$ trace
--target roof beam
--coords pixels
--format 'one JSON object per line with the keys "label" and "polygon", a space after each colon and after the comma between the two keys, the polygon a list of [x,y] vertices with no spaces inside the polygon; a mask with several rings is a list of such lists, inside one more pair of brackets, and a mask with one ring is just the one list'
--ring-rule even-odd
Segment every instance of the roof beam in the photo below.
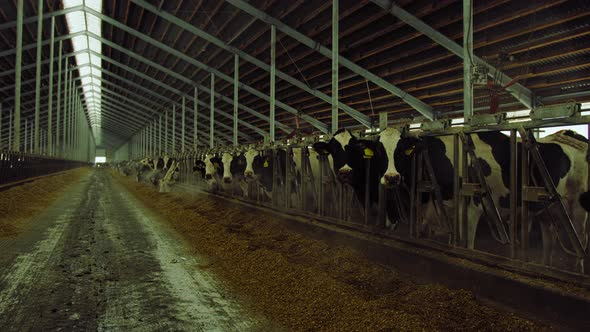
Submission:
{"label": "roof beam", "polygon": [[[241,50],[224,42],[212,35],[182,20],[175,16],[153,6],[142,0],[130,0],[147,10],[165,19],[221,48],[234,54],[238,55],[243,59],[251,63],[269,73],[271,72],[271,66]],[[306,83],[302,82],[279,70],[275,70],[276,76],[293,85],[332,105],[332,99],[324,93],[318,90],[309,87]],[[343,103],[338,103],[339,108],[356,120],[367,127],[371,127],[371,120],[368,116]]]}
{"label": "roof beam", "polygon": [[[77,11],[80,11],[84,9],[83,5],[76,6],[66,9],[54,11],[43,14],[43,20],[54,16],[58,16]],[[5,22],[7,23],[0,24],[0,30],[8,29],[9,28],[13,28],[17,26],[17,21]],[[23,24],[27,24],[35,22],[38,20],[38,16],[34,16],[23,19]]]}
{"label": "roof beam", "polygon": [[[393,15],[407,24],[411,26],[451,52],[462,59],[464,59],[464,51],[462,47],[454,41],[437,31],[421,20],[403,9],[390,0],[370,0],[374,3],[386,10]],[[532,109],[535,105],[533,98],[533,94],[530,90],[519,83],[517,83],[507,87],[507,90],[520,102],[527,108]],[[486,66],[489,70],[489,75],[495,78],[500,78],[502,85],[505,86],[512,82],[512,79],[475,55],[473,60],[479,64]]]}
{"label": "roof beam", "polygon": [[[100,57],[101,59],[121,68],[135,75],[151,82],[155,84],[171,91],[179,96],[187,98],[191,97],[190,95],[181,91],[171,87],[155,79],[136,70],[103,55],[93,51],[89,51],[94,55]],[[266,135],[266,131],[256,127],[252,126],[248,123],[240,119],[240,124],[253,127],[252,129],[262,136]],[[228,114],[218,109],[215,109],[218,113],[225,117]],[[199,105],[209,108],[209,105],[199,100]],[[172,101],[172,104],[176,104],[180,106],[181,105],[177,102]],[[160,96],[152,91],[152,95]],[[247,138],[251,140],[251,137],[247,136]],[[200,84],[199,86],[205,89]],[[113,74],[107,71],[109,74]]]}
{"label": "roof beam", "polygon": [[[196,87],[201,91],[205,91],[206,93],[210,93],[209,88],[202,85],[164,67],[136,53],[126,49],[114,43],[92,33],[89,33],[89,36],[99,40],[105,45],[117,50],[137,60],[153,67],[185,83]],[[166,89],[170,90],[181,96],[185,96],[189,100],[192,96],[175,89],[138,71],[131,69],[134,74],[143,78]],[[239,108],[265,121],[269,122],[269,118],[266,116],[242,104],[238,104]],[[291,133],[292,129],[285,125],[277,121],[275,125],[286,133]],[[219,93],[215,93],[215,96],[229,104],[233,104],[233,100]],[[117,63],[110,62],[122,68],[127,69],[127,66]],[[263,136],[267,134],[260,129],[256,132]],[[242,120],[239,121],[242,124],[247,123]],[[209,108],[208,104],[202,104],[206,107]]]}
{"label": "roof beam", "polygon": [[[224,80],[229,83],[233,83],[233,78],[195,59],[190,56],[175,49],[119,22],[88,7],[86,7],[86,11],[98,17],[105,22],[114,26],[130,34],[143,40],[148,43],[165,51],[195,66],[205,70]],[[323,132],[328,132],[328,126],[322,122],[304,114],[300,117],[314,126]],[[269,102],[271,97],[241,82],[239,87]],[[299,114],[299,111],[292,107],[277,100],[276,102],[278,106],[293,114]]]}
{"label": "roof beam", "polygon": [[[395,95],[411,106],[428,119],[433,120],[434,116],[432,107],[418,99],[401,89],[340,55],[339,54],[338,60],[341,65]],[[332,57],[332,52],[331,50],[296,30],[283,23],[279,20],[256,8],[244,1],[240,0],[224,0],[227,2],[268,24],[275,25],[278,29],[292,38],[311,48],[316,50],[321,54],[331,59]]]}

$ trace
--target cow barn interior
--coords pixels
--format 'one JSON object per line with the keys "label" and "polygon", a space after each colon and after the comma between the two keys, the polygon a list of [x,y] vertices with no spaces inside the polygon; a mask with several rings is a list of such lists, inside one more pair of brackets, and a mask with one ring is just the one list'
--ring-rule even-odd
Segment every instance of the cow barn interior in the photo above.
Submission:
{"label": "cow barn interior", "polygon": [[588,142],[590,123],[590,2],[586,0],[323,0],[3,0],[0,9],[0,331],[56,330],[77,331],[561,331],[590,331],[590,189]]}

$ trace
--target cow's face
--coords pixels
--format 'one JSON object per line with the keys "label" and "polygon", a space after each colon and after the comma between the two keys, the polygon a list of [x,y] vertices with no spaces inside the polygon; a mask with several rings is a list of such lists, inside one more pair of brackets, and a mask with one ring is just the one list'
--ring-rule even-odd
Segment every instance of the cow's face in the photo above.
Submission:
{"label": "cow's face", "polygon": [[253,166],[255,158],[259,155],[258,151],[254,149],[249,149],[244,155],[244,156],[246,160],[246,167],[244,172],[244,176],[248,179],[252,179],[254,176],[254,170]]}
{"label": "cow's face", "polygon": [[216,157],[215,156],[210,154],[206,154],[205,157],[205,177],[207,180],[211,180],[216,173],[216,168],[212,160]]}
{"label": "cow's face", "polygon": [[413,155],[419,151],[424,148],[424,143],[421,139],[416,137],[406,136],[407,137],[400,138],[394,152],[394,159],[395,167],[399,174],[408,179],[409,175],[411,172],[411,164]]}
{"label": "cow's face", "polygon": [[229,183],[231,183],[232,179],[231,166],[231,164],[233,157],[230,153],[225,153],[222,155],[223,171],[223,178],[224,182]]}
{"label": "cow's face", "polygon": [[391,128],[387,128],[379,134],[379,141],[384,147],[387,160],[387,168],[385,174],[381,177],[380,181],[382,185],[389,186],[396,186],[400,184],[401,180],[401,176],[395,166],[394,155],[395,150],[401,138],[401,134],[398,130]]}
{"label": "cow's face", "polygon": [[163,161],[165,170],[166,168],[167,170],[170,166],[170,158],[168,156],[164,156]]}
{"label": "cow's face", "polygon": [[195,162],[193,169],[193,172],[195,172],[195,174],[200,174],[203,179],[205,176],[205,172],[206,166],[204,161],[196,159]]}

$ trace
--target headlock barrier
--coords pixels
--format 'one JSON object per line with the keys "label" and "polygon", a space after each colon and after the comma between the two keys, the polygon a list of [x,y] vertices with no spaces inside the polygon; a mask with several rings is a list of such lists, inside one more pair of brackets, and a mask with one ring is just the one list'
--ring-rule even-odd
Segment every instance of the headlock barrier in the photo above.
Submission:
{"label": "headlock barrier", "polygon": [[541,128],[590,123],[590,116],[581,116],[578,104],[575,111],[565,114],[533,112],[526,121],[507,121],[506,115],[486,115],[473,118],[469,125],[451,126],[451,119],[425,123],[419,128],[407,122],[390,123],[388,127],[369,131],[351,131],[343,128],[331,136],[323,135],[299,137],[264,145],[217,147],[163,157],[149,156],[142,160],[122,162],[115,166],[122,172],[158,186],[161,191],[200,189],[283,211],[410,242],[473,253],[488,253],[491,261],[516,266],[520,269],[555,275],[563,274],[588,281],[588,270],[585,266],[589,250],[588,210],[590,206],[590,195],[588,191],[588,139],[571,130],[562,130],[539,139],[535,134]]}
{"label": "headlock barrier", "polygon": [[6,185],[46,175],[88,165],[89,163],[49,157],[12,151],[0,150],[0,186],[4,187]]}

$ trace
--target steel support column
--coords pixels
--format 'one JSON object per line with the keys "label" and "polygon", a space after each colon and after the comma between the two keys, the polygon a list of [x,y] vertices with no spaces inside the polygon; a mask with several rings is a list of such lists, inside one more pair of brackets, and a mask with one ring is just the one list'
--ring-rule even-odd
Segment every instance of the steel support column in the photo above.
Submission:
{"label": "steel support column", "polygon": [[13,151],[20,151],[20,147],[21,105],[21,83],[22,61],[22,46],[23,24],[23,0],[17,0],[17,25],[16,48],[16,57],[15,80],[15,102],[13,126],[14,126],[14,142]]}
{"label": "steel support column", "polygon": [[61,157],[60,140],[60,123],[61,117],[60,115],[62,111],[61,98],[61,92],[62,94],[61,86],[62,78],[61,80],[62,74],[62,41],[59,42],[58,61],[58,78],[57,95],[57,99],[56,114],[57,112],[56,124],[55,143],[56,147],[55,151],[56,157]]}
{"label": "steel support column", "polygon": [[35,106],[34,129],[34,153],[39,155],[40,151],[40,141],[39,132],[40,126],[39,122],[40,112],[40,100],[41,70],[42,42],[43,12],[43,8],[44,0],[38,0],[38,10],[37,33],[37,38],[36,61],[36,73],[35,96]]}
{"label": "steel support column", "polygon": [[210,94],[210,130],[209,134],[210,134],[209,144],[210,148],[214,148],[214,113],[215,91],[214,87],[215,81],[215,74],[211,73]]}
{"label": "steel support column", "polygon": [[199,145],[199,142],[197,134],[198,130],[197,126],[199,118],[199,91],[197,87],[195,87],[195,93],[193,101],[193,114],[194,118],[193,123],[193,150],[196,151]]}
{"label": "steel support column", "polygon": [[52,128],[53,124],[53,87],[53,73],[54,51],[55,25],[55,18],[53,15],[51,18],[50,57],[49,68],[49,95],[48,116],[47,135],[48,155],[54,157],[53,138],[53,132]]}
{"label": "steel support column", "polygon": [[184,153],[185,151],[185,101],[186,103],[184,95],[182,98],[182,106],[181,113],[182,111],[181,118],[181,127],[182,125],[181,132],[181,152]]}
{"label": "steel support column", "polygon": [[238,145],[238,106],[239,98],[238,100],[239,82],[239,57],[236,53],[234,56],[234,82],[233,101],[234,99],[233,108],[233,118],[234,116],[233,123],[233,145],[236,146]]}
{"label": "steel support column", "polygon": [[176,153],[176,139],[175,135],[176,131],[175,122],[176,118],[175,114],[176,110],[176,106],[174,103],[172,113],[172,124],[171,122],[172,128],[171,126],[172,134],[172,152],[173,154]]}
{"label": "steel support column", "polygon": [[168,111],[166,111],[165,116],[165,154],[168,156],[168,136]]}
{"label": "steel support column", "polygon": [[464,121],[468,124],[473,116],[473,86],[471,78],[472,70],[473,48],[473,0],[463,0],[463,74],[464,96]]}
{"label": "steel support column", "polygon": [[12,145],[12,141],[13,121],[13,109],[11,109],[9,115],[9,128],[8,145],[9,145],[8,150],[13,150],[14,148]]}
{"label": "steel support column", "polygon": [[275,141],[275,114],[276,92],[276,27],[273,25],[271,25],[270,66],[270,123],[269,133],[270,135],[270,141],[273,142]]}
{"label": "steel support column", "polygon": [[68,66],[67,59],[64,59],[64,94],[63,117],[63,123],[62,121],[63,128],[61,149],[61,158],[65,159],[66,155],[67,137],[67,113],[69,106],[69,95],[70,91]]}
{"label": "steel support column", "polygon": [[158,142],[158,155],[161,156],[162,156],[162,115],[160,115],[159,118],[159,125]]}
{"label": "steel support column", "polygon": [[339,106],[338,108],[339,100],[339,36],[339,0],[332,0],[332,64],[332,83],[332,113],[331,133],[334,134],[339,128],[338,120]]}

